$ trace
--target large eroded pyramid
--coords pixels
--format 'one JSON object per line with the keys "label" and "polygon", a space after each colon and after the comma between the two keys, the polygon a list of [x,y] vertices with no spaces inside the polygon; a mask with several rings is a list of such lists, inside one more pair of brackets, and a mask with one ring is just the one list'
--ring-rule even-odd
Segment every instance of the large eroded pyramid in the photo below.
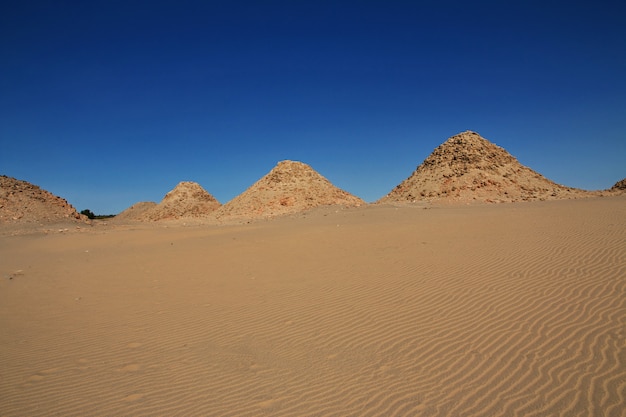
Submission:
{"label": "large eroded pyramid", "polygon": [[172,191],[168,192],[160,203],[153,207],[147,209],[134,218],[138,220],[146,220],[150,221],[165,220],[170,220],[186,218],[205,218],[221,206],[218,200],[216,199],[198,184],[194,182],[185,181],[178,184]]}
{"label": "large eroded pyramid", "polygon": [[86,220],[66,200],[40,188],[40,187],[25,181],[2,175],[0,178],[0,224],[5,223],[52,223],[56,222]]}
{"label": "large eroded pyramid", "polygon": [[280,162],[267,174],[241,194],[221,207],[216,213],[217,218],[225,217],[250,218],[269,217],[303,211],[314,207],[326,205],[358,206],[366,203],[363,200],[338,188],[308,165],[300,162],[286,160]]}
{"label": "large eroded pyramid", "polygon": [[423,201],[458,202],[506,202],[584,197],[590,192],[558,185],[520,163],[504,149],[481,137],[478,133],[467,131],[450,138],[434,150],[412,174],[378,202],[382,203]]}

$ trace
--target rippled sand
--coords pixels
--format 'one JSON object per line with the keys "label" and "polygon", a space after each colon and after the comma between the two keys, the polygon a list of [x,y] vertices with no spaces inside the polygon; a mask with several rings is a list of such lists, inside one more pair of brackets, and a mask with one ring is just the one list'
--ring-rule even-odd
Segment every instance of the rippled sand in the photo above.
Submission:
{"label": "rippled sand", "polygon": [[234,226],[108,226],[0,237],[0,416],[146,416],[167,415],[204,416],[528,416],[541,415],[624,416],[626,399],[626,197],[612,197],[581,200],[438,208],[376,206],[345,210],[328,208],[277,220]]}

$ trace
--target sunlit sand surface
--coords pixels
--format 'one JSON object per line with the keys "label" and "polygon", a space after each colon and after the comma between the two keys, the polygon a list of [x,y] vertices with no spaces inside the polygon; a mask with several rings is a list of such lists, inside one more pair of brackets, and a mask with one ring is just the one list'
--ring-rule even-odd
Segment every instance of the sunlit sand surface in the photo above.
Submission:
{"label": "sunlit sand surface", "polygon": [[0,237],[0,416],[260,416],[626,416],[626,196],[577,200],[434,208],[374,206],[349,209],[325,208],[274,220],[234,226],[194,226],[150,224],[102,226]]}

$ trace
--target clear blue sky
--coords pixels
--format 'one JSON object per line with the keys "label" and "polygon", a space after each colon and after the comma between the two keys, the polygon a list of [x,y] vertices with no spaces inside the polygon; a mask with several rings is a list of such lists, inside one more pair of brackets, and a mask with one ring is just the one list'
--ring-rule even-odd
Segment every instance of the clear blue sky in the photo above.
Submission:
{"label": "clear blue sky", "polygon": [[64,198],[80,210],[88,208],[98,214],[117,213],[139,201],[158,201],[181,180],[196,181],[223,203],[238,195],[285,158],[306,162],[336,185],[370,202],[383,196],[404,179],[443,141],[460,131],[473,130],[511,152],[522,163],[561,184],[588,189],[606,189],[626,175],[626,7],[624,1],[323,1],[24,1],[2,2],[0,9],[0,173],[31,182]]}

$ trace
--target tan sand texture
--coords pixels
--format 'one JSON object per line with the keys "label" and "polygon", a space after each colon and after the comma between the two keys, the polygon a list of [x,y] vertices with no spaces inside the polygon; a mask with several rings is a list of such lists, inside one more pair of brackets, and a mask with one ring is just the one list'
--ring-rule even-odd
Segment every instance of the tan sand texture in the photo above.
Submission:
{"label": "tan sand texture", "polygon": [[16,235],[0,234],[0,416],[7,416],[428,416],[625,416],[626,395],[626,195],[602,198],[424,209],[380,205],[344,209],[328,207],[250,225],[186,227],[156,223],[105,226]]}

